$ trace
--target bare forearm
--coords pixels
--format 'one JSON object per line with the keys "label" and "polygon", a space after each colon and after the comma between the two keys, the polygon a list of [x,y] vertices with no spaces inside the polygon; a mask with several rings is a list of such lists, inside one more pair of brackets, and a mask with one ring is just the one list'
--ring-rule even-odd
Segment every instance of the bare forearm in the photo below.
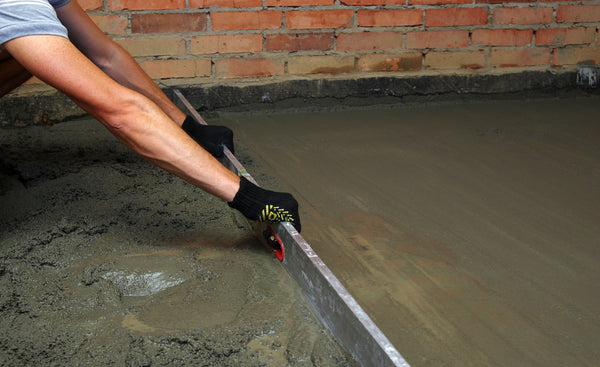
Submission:
{"label": "bare forearm", "polygon": [[108,65],[101,65],[102,70],[108,75],[120,84],[138,92],[150,99],[158,106],[175,122],[180,126],[183,122],[186,116],[178,107],[173,104],[158,86],[143,70],[131,56],[131,55],[118,45],[113,43],[113,57]]}
{"label": "bare forearm", "polygon": [[82,53],[116,82],[145,96],[151,100],[180,127],[186,117],[166,96],[162,91],[142,69],[127,51],[106,36],[75,1],[71,1],[66,5],[55,10],[59,18],[69,31],[70,40]]}
{"label": "bare forearm", "polygon": [[141,96],[136,96],[130,108],[120,111],[116,118],[110,116],[108,121],[102,116],[96,116],[115,136],[131,149],[149,161],[163,169],[210,193],[227,201],[232,201],[239,188],[239,178],[220,163],[209,153],[203,149],[181,129],[172,123],[171,119],[166,115],[150,101]]}
{"label": "bare forearm", "polygon": [[133,150],[155,164],[216,196],[228,201],[232,200],[239,187],[239,178],[222,165],[207,152],[199,146],[157,106],[149,99],[138,93],[120,85],[103,73],[86,58],[66,39],[58,36],[26,36],[9,41],[6,45],[9,52],[30,72],[71,97],[80,107],[103,123],[113,134]]}
{"label": "bare forearm", "polygon": [[40,35],[17,37],[4,44],[13,57],[31,73],[69,96],[82,108],[101,122],[119,139],[131,149],[158,166],[180,177],[194,185],[228,202],[230,206],[238,210],[247,217],[254,220],[277,222],[286,221],[291,223],[300,231],[300,222],[297,202],[289,193],[279,193],[263,189],[246,180],[242,180],[222,165],[209,153],[203,149],[158,106],[150,99],[141,94],[118,83],[103,72],[62,36]]}

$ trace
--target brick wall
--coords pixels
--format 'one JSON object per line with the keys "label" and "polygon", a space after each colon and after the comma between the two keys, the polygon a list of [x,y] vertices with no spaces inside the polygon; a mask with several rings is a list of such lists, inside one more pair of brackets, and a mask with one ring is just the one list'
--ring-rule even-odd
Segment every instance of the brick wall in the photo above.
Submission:
{"label": "brick wall", "polygon": [[335,74],[388,75],[450,73],[460,70],[481,74],[516,71],[516,67],[535,70],[565,70],[583,62],[598,63],[600,58],[600,1],[544,0],[182,0],[78,0],[90,16],[109,36],[128,50],[154,79],[198,78],[207,82],[217,82],[234,78],[246,78],[324,76]]}

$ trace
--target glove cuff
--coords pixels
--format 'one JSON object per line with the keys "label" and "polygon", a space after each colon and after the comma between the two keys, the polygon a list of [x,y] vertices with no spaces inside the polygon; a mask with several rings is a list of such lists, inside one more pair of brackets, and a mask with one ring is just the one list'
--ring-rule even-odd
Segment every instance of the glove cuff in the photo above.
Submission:
{"label": "glove cuff", "polygon": [[252,220],[258,220],[259,212],[255,209],[261,206],[261,199],[266,196],[266,191],[248,180],[242,176],[240,178],[240,187],[233,200],[227,204],[232,208],[236,209],[248,218]]}

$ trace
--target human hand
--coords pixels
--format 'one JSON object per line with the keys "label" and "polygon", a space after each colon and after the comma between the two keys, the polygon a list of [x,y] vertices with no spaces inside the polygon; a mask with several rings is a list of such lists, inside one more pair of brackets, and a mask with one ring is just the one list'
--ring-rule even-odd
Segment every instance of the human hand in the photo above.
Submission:
{"label": "human hand", "polygon": [[298,203],[294,197],[288,193],[281,193],[263,189],[255,185],[244,177],[240,177],[240,188],[232,202],[228,203],[229,206],[240,211],[245,216],[249,219],[267,223],[289,222],[295,227],[298,232],[302,231],[298,209]]}
{"label": "human hand", "polygon": [[201,124],[194,120],[191,116],[187,116],[181,128],[191,137],[206,150],[215,157],[218,158],[223,156],[223,146],[226,146],[234,154],[233,131],[228,128],[223,126],[205,125]]}

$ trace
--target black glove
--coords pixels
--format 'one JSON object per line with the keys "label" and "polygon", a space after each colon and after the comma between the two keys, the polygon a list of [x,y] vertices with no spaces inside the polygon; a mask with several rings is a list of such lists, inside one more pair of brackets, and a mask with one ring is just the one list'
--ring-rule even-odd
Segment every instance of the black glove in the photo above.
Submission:
{"label": "black glove", "polygon": [[257,220],[261,222],[275,223],[289,221],[296,229],[299,233],[301,230],[301,225],[298,210],[298,203],[291,194],[275,192],[263,189],[255,185],[244,177],[240,177],[240,189],[236,194],[232,202],[228,203],[229,206],[240,211],[243,215],[252,220]]}
{"label": "black glove", "polygon": [[223,145],[227,147],[234,154],[233,137],[233,132],[229,128],[222,126],[202,125],[190,116],[187,116],[182,125],[182,129],[199,144],[216,158],[223,157]]}

